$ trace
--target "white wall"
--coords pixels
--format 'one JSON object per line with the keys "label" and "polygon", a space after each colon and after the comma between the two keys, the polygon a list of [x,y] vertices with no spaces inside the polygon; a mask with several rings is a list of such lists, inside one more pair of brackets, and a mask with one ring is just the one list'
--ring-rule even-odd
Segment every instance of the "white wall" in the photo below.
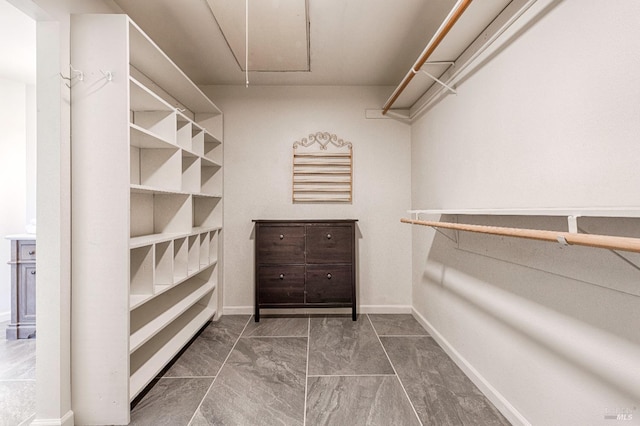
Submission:
{"label": "white wall", "polygon": [[[35,146],[35,22],[5,0],[0,0],[0,89],[0,200],[2,200],[0,211],[0,239],[8,234],[25,233],[25,226],[31,218],[35,218]],[[10,315],[10,266],[6,263],[10,258],[10,247],[8,241],[0,240],[0,321],[8,320]]]}
{"label": "white wall", "polygon": [[[561,2],[458,87],[458,95],[447,97],[412,126],[412,208],[514,208],[639,206],[640,110],[640,47],[640,3],[627,1],[567,0]],[[426,227],[413,228],[413,302],[416,312],[432,329],[434,335],[499,406],[507,409],[512,422],[537,425],[596,425],[613,423],[604,419],[605,414],[629,413],[632,418],[622,424],[640,424],[640,370],[640,255],[624,253],[625,260],[610,251],[461,233],[456,244]],[[559,218],[459,217],[460,221],[508,226],[566,230],[566,222]],[[578,224],[589,233],[608,233],[640,237],[639,219],[581,219]]]}
{"label": "white wall", "polygon": [[[250,312],[254,301],[253,284],[253,219],[338,218],[358,218],[358,304],[366,310],[405,310],[411,305],[410,284],[410,257],[407,250],[410,243],[410,230],[400,224],[399,219],[410,204],[410,127],[391,120],[366,120],[364,114],[365,108],[378,108],[384,101],[389,88],[349,87],[243,87],[219,86],[204,89],[224,112],[224,250],[224,312]],[[292,143],[318,131],[327,131],[353,143],[354,169],[353,204],[291,204]]]}
{"label": "white wall", "polygon": [[0,209],[0,321],[8,320],[11,308],[10,299],[11,268],[7,263],[10,259],[10,243],[3,238],[8,234],[25,233],[26,199],[26,170],[27,166],[26,147],[26,133],[27,129],[26,114],[26,85],[22,83],[0,79],[0,198],[2,205]]}

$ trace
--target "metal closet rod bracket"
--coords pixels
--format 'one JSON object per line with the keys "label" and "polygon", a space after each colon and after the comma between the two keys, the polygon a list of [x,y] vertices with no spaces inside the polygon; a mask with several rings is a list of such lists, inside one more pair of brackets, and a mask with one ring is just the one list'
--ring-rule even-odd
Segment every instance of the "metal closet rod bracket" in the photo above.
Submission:
{"label": "metal closet rod bracket", "polygon": [[441,85],[452,93],[457,95],[457,91],[453,87],[442,81],[427,71],[422,68],[426,65],[455,65],[455,62],[451,61],[436,61],[432,62],[425,62],[422,67],[417,70],[412,68],[411,71],[414,75],[420,72],[424,74],[433,80]]}

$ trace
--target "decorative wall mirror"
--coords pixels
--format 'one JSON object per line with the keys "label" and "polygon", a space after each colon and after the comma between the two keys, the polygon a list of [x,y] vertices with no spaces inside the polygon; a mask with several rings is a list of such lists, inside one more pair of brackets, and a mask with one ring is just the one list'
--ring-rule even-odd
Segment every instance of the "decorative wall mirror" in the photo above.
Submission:
{"label": "decorative wall mirror", "polygon": [[311,203],[318,202],[341,203],[352,203],[353,175],[353,155],[352,143],[343,141],[334,134],[326,132],[318,132],[293,143],[293,163],[292,202],[297,203]]}

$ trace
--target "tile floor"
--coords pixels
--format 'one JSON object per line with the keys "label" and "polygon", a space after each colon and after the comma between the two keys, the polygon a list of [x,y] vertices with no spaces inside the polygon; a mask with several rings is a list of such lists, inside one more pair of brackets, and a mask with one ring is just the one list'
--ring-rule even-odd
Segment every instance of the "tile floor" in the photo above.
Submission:
{"label": "tile floor", "polygon": [[35,412],[35,351],[36,339],[6,340],[5,330],[8,322],[0,322],[0,426],[14,426],[24,424],[28,424]]}
{"label": "tile floor", "polygon": [[193,425],[457,425],[510,425],[507,421],[478,390],[411,315],[360,315],[355,323],[349,316],[313,316],[263,316],[258,324],[249,316],[224,316],[218,323],[211,323],[155,382],[133,407],[131,425]]}
{"label": "tile floor", "polygon": [[[263,316],[258,324],[248,316],[224,316],[219,322],[211,323],[154,382],[132,409],[131,424],[160,426],[205,425],[509,425],[507,421],[455,365],[411,315],[360,315],[355,323],[349,316]],[[0,341],[0,426],[27,425],[35,410],[35,340],[6,341],[3,332]]]}

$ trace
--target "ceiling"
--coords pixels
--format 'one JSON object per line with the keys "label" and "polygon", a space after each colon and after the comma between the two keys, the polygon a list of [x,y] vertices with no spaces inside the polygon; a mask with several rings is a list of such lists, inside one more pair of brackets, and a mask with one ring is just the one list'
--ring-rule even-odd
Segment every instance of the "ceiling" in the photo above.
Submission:
{"label": "ceiling", "polygon": [[[397,85],[417,58],[454,5],[456,0],[306,0],[310,71],[249,72],[250,84],[261,85]],[[241,85],[245,83],[243,46],[239,55],[232,54],[228,39],[241,38],[244,43],[245,15],[245,0],[113,0],[126,13],[199,85]],[[267,4],[283,17],[288,7],[299,7],[300,0],[249,0],[249,40],[250,70],[252,58],[252,35],[259,31],[255,28],[266,15],[255,16],[251,11]],[[291,48],[289,43],[272,42],[255,49],[266,56],[277,57]],[[224,24],[225,19],[213,14],[217,2],[219,9],[235,8],[236,25]],[[221,29],[221,25],[229,33],[226,39]],[[498,0],[479,0],[479,2],[494,2]],[[302,37],[298,44],[307,44]]]}
{"label": "ceiling", "polygon": [[[356,85],[397,86],[415,62],[455,4],[455,0],[249,0],[249,80],[251,85]],[[245,0],[110,0],[114,7],[129,15],[198,85],[245,85]],[[4,0],[0,0],[0,57],[11,59],[0,63],[0,78],[20,78],[35,81],[35,23]],[[451,32],[432,56],[433,60],[454,60],[510,2],[510,0],[475,0]],[[433,82],[420,74],[411,84],[418,89],[402,96],[397,105],[410,106]],[[429,65],[429,71],[439,76],[447,67]],[[293,50],[303,54],[289,62]],[[255,71],[268,69],[277,71]]]}

